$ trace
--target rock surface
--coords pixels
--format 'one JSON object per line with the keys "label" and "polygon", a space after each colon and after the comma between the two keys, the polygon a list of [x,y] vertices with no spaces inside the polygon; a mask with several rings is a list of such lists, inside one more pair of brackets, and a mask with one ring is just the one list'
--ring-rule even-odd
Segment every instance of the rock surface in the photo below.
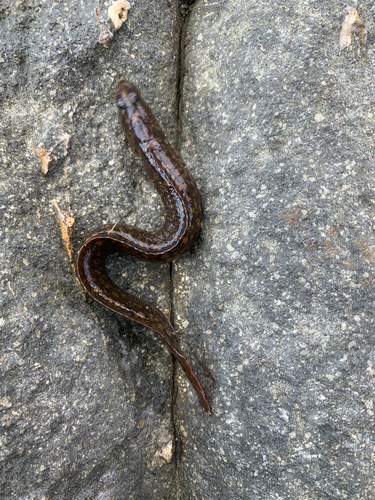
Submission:
{"label": "rock surface", "polygon": [[[176,263],[174,286],[176,324],[187,325],[185,350],[200,361],[213,404],[213,416],[205,417],[194,407],[194,395],[181,376],[178,385],[176,428],[181,447],[178,471],[182,498],[212,499],[362,499],[371,497],[374,489],[374,378],[375,374],[374,301],[374,269],[375,247],[374,225],[375,49],[370,37],[366,49],[359,52],[355,38],[349,50],[339,53],[338,43],[343,11],[329,2],[239,2],[200,2],[195,5],[188,23],[183,97],[182,154],[201,188],[205,213],[203,229],[193,260],[188,256]],[[374,32],[374,8],[371,2],[364,2],[360,16],[370,34]]]}
{"label": "rock surface", "polygon": [[[374,176],[375,90],[374,5],[366,0],[358,13],[368,32],[367,45],[359,51],[356,36],[346,51],[338,51],[339,35],[347,4],[313,0],[288,2],[200,0],[189,6],[166,0],[132,2],[128,17],[107,49],[99,43],[100,26],[106,23],[109,3],[72,1],[7,0],[0,3],[0,64],[2,116],[0,126],[1,291],[0,414],[0,492],[4,500],[245,499],[367,499],[373,495],[375,345],[374,336]],[[115,316],[81,295],[74,280],[51,202],[54,198],[75,217],[74,244],[94,226],[122,220],[151,229],[163,219],[160,204],[137,159],[130,153],[118,120],[113,89],[122,77],[137,83],[172,142],[179,143],[183,157],[200,187],[204,209],[204,226],[195,248],[171,266],[150,266],[121,257],[108,262],[114,279],[171,313],[184,350],[197,370],[214,409],[211,417],[203,414],[185,377],[154,333]],[[42,141],[58,158],[44,178],[39,159],[33,151]],[[71,135],[71,146],[64,157],[63,134]],[[181,86],[179,39],[183,37]]]}
{"label": "rock surface", "polygon": [[[2,110],[0,142],[1,154],[1,251],[2,273],[0,417],[1,429],[1,499],[110,499],[168,498],[172,494],[174,466],[168,447],[173,441],[171,416],[172,364],[170,355],[152,332],[119,318],[81,296],[61,241],[61,236],[51,200],[55,198],[63,209],[71,209],[74,220],[74,242],[76,246],[88,231],[102,224],[124,220],[151,228],[163,220],[159,201],[138,160],[130,153],[118,117],[114,87],[122,77],[130,79],[140,86],[170,138],[175,135],[179,14],[177,6],[166,1],[148,2],[136,1],[126,22],[116,34],[108,49],[99,44],[101,18],[95,19],[96,2],[19,1],[1,9],[2,38],[0,43]],[[147,295],[163,309],[170,309],[170,267],[145,266],[123,258],[109,263],[114,277],[141,295]],[[52,146],[58,159],[44,178],[39,160],[32,148],[43,142],[49,150]],[[66,157],[61,140],[64,133],[72,136]],[[100,1],[100,16],[105,19],[108,6]]]}

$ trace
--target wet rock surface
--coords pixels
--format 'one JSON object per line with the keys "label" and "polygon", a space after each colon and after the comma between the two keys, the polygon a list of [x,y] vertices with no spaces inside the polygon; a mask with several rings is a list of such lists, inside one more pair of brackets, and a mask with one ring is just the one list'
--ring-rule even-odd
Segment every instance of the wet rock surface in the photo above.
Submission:
{"label": "wet rock surface", "polygon": [[[367,0],[357,12],[368,33],[367,45],[360,49],[354,32],[350,47],[339,52],[339,35],[346,3],[296,2],[200,1],[188,5],[167,1],[134,1],[123,26],[115,33],[108,20],[106,2],[84,2],[7,1],[0,3],[0,22],[4,35],[0,41],[0,93],[2,116],[0,125],[1,277],[0,490],[3,499],[220,499],[244,498],[369,499],[373,491],[374,401],[374,155],[374,6]],[[201,191],[204,213],[203,229],[195,247],[171,266],[150,266],[123,257],[112,258],[108,264],[112,278],[139,295],[147,297],[172,316],[180,340],[213,404],[211,417],[200,411],[194,392],[155,334],[108,312],[79,293],[63,244],[51,201],[55,199],[74,216],[74,245],[95,226],[123,221],[152,229],[164,218],[159,201],[137,158],[130,153],[117,116],[114,86],[124,77],[139,86],[172,143],[176,142]],[[41,142],[58,157],[44,178],[35,150]],[[108,48],[98,42],[103,23],[115,34]],[[180,76],[179,36],[183,37],[182,71]],[[64,151],[63,134],[71,136],[69,151]]]}
{"label": "wet rock surface", "polygon": [[[176,80],[176,52],[179,16],[176,6],[167,2],[137,2],[108,49],[99,44],[100,22],[95,19],[96,2],[13,2],[1,10],[2,33],[10,33],[1,40],[2,113],[1,126],[1,251],[2,273],[0,418],[1,422],[1,498],[85,499],[92,498],[166,498],[172,495],[174,466],[165,450],[172,442],[171,404],[172,392],[172,363],[170,355],[152,332],[109,313],[80,294],[61,240],[61,235],[51,200],[55,198],[63,209],[70,210],[75,220],[73,231],[75,247],[88,231],[104,223],[126,221],[149,228],[161,224],[163,216],[157,196],[145,175],[140,161],[131,154],[118,119],[115,92],[116,85],[121,78],[130,79],[141,87],[171,139],[175,138]],[[170,310],[170,267],[145,265],[123,258],[113,259],[109,263],[112,277],[138,294],[147,296],[165,310]],[[41,142],[58,158],[46,176],[42,175],[40,162],[34,150]],[[64,157],[63,134],[70,135],[70,147]],[[100,3],[102,18],[109,6]]]}

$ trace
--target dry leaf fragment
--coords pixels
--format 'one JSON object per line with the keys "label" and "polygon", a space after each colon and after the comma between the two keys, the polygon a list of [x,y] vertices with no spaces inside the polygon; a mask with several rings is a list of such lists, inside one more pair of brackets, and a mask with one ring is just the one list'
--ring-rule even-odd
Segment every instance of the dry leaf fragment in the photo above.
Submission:
{"label": "dry leaf fragment", "polygon": [[102,25],[99,37],[99,43],[103,45],[103,46],[107,48],[111,44],[113,37],[113,35],[108,28],[104,25]]}
{"label": "dry leaf fragment", "polygon": [[171,440],[169,442],[162,446],[162,448],[155,453],[153,458],[152,465],[153,466],[159,466],[159,467],[164,464],[163,463],[167,462],[168,463],[172,461],[173,457],[173,444]]}
{"label": "dry leaf fragment", "polygon": [[81,284],[77,277],[75,270],[74,261],[74,254],[72,238],[73,228],[75,221],[73,217],[69,215],[66,211],[61,208],[56,200],[52,200],[52,204],[54,205],[57,217],[60,226],[62,237],[62,241],[65,249],[68,255],[70,263],[72,267],[74,276],[78,284],[80,290],[83,296],[85,297],[84,291]]}
{"label": "dry leaf fragment", "polygon": [[159,457],[165,461],[166,462],[171,462],[173,456],[172,451],[173,453],[173,445],[172,441],[170,441],[165,445],[163,446],[159,452]]}
{"label": "dry leaf fragment", "polygon": [[348,13],[345,18],[340,32],[339,42],[340,50],[343,50],[351,45],[351,41],[353,33],[357,35],[359,39],[359,49],[364,47],[366,43],[367,39],[367,31],[365,25],[360,21],[357,10],[354,8],[348,7],[346,10]]}
{"label": "dry leaf fragment", "polygon": [[112,22],[115,30],[118,30],[127,19],[127,14],[130,8],[130,5],[127,0],[118,0],[112,4],[108,9],[108,15]]}
{"label": "dry leaf fragment", "polygon": [[73,263],[74,261],[74,255],[72,239],[72,229],[75,221],[73,217],[70,216],[67,212],[60,208],[56,200],[52,200],[53,205],[54,205],[57,217],[60,227],[62,235],[62,239],[64,247],[68,255],[70,262]]}
{"label": "dry leaf fragment", "polygon": [[42,174],[47,175],[50,164],[51,165],[57,160],[56,156],[52,154],[53,152],[53,147],[49,150],[47,150],[44,144],[42,143],[41,143],[35,148],[32,146],[34,150],[38,156],[41,162],[42,166]]}
{"label": "dry leaf fragment", "polygon": [[100,17],[100,9],[99,5],[98,5],[95,10],[95,15],[94,13],[95,19],[95,20],[98,24],[99,23]]}

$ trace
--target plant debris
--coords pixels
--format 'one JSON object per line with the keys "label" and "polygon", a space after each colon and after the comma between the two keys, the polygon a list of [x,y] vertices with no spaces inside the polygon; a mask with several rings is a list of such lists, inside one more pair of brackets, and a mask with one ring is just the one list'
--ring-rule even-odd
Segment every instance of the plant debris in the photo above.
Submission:
{"label": "plant debris", "polygon": [[108,15],[112,22],[115,30],[118,30],[127,19],[127,14],[130,8],[130,5],[127,0],[118,0],[112,4],[108,9]]}
{"label": "plant debris", "polygon": [[75,220],[73,217],[68,214],[65,210],[61,209],[56,200],[52,200],[52,204],[54,205],[57,217],[60,227],[62,235],[62,239],[64,247],[68,255],[70,262],[73,263],[74,261],[74,255],[72,239],[72,235],[73,227]]}
{"label": "plant debris", "polygon": [[49,168],[53,163],[57,161],[57,160],[56,156],[52,154],[53,152],[53,147],[48,150],[46,149],[45,144],[41,143],[35,148],[32,146],[34,150],[38,156],[41,162],[42,166],[42,174],[47,175]]}
{"label": "plant debris", "polygon": [[113,34],[111,32],[105,25],[101,25],[101,29],[99,37],[99,43],[103,45],[104,47],[108,48],[111,43],[113,38]]}
{"label": "plant debris", "polygon": [[62,241],[65,249],[68,255],[71,266],[73,270],[73,274],[78,284],[80,291],[85,298],[85,294],[80,282],[77,277],[75,270],[74,261],[74,254],[72,238],[73,228],[75,221],[75,219],[59,206],[58,202],[55,199],[51,201],[55,208],[57,219],[59,223],[61,231],[62,237]]}
{"label": "plant debris", "polygon": [[348,13],[345,18],[340,32],[339,42],[340,50],[343,50],[351,45],[353,33],[358,37],[358,51],[366,45],[367,37],[367,30],[364,24],[360,21],[357,10],[349,6],[346,10]]}

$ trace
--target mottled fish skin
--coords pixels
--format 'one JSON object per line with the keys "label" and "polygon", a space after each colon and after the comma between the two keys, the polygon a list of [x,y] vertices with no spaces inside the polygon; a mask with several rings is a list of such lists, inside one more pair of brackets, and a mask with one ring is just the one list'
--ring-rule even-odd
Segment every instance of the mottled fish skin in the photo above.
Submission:
{"label": "mottled fish skin", "polygon": [[157,263],[168,262],[180,256],[192,246],[200,231],[202,214],[199,191],[194,180],[185,167],[182,158],[175,148],[168,143],[163,132],[151,110],[142,98],[138,89],[131,82],[121,81],[117,88],[117,103],[122,124],[133,152],[141,156],[147,174],[153,183],[161,199],[165,209],[165,221],[161,229],[151,232],[127,225],[106,225],[98,228],[87,235],[80,245],[76,255],[75,265],[77,277],[88,294],[106,308],[152,329],[160,335],[180,364],[196,392],[203,410],[210,414],[211,409],[201,385],[191,366],[181,351],[175,332],[167,317],[150,303],[119,288],[108,276],[105,264],[108,256],[117,253],[123,253],[144,261]]}

